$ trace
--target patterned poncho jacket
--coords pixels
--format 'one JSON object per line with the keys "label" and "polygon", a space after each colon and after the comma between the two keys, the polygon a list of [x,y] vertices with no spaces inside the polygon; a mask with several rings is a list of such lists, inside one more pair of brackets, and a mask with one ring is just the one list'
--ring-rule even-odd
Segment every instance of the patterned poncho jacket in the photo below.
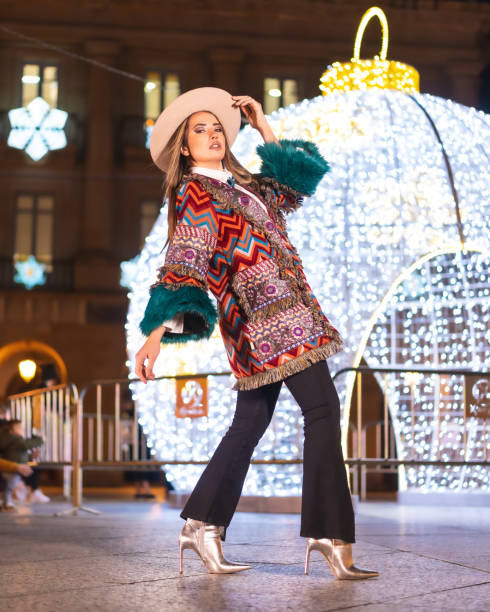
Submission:
{"label": "patterned poncho jacket", "polygon": [[[329,166],[313,143],[300,140],[281,140],[279,144],[267,143],[258,147],[257,152],[262,160],[261,172],[253,177],[252,183],[242,185],[266,205],[266,210],[253,199],[234,187],[204,175],[186,174],[178,192],[177,203],[177,224],[156,283],[151,287],[150,296],[140,328],[145,335],[182,312],[184,324],[182,334],[165,332],[161,343],[176,342],[209,338],[217,320],[232,371],[237,379],[233,389],[246,390],[281,380],[341,350],[342,341],[338,332],[323,313],[306,279],[300,259],[287,234],[285,216],[302,204],[304,196],[311,195]],[[209,290],[217,300],[217,310],[209,294]]]}

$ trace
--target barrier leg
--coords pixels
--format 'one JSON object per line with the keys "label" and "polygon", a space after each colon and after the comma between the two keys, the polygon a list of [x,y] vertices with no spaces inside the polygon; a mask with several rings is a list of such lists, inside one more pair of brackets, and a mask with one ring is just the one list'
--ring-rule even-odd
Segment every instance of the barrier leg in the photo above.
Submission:
{"label": "barrier leg", "polygon": [[75,417],[72,422],[73,424],[72,442],[73,440],[72,465],[72,508],[60,512],[54,513],[54,516],[62,516],[66,514],[77,516],[79,511],[83,511],[89,513],[99,515],[100,511],[81,505],[82,501],[82,467],[81,463],[82,449],[82,434],[83,436],[82,423],[83,397],[80,398],[76,405],[76,410]]}

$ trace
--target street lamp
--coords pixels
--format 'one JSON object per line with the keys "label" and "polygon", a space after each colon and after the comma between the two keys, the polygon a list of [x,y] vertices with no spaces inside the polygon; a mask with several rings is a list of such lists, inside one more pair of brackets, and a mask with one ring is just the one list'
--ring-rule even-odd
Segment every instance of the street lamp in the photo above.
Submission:
{"label": "street lamp", "polygon": [[26,359],[19,362],[18,367],[19,373],[22,379],[28,383],[35,377],[37,367],[36,362],[30,359]]}

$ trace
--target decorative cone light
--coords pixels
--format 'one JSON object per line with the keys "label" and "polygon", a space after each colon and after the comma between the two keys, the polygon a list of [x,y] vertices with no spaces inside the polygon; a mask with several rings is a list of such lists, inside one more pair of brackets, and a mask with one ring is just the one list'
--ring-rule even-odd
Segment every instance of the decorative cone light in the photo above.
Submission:
{"label": "decorative cone light", "polygon": [[[358,365],[363,357],[369,366],[484,369],[489,357],[489,260],[488,243],[490,211],[490,115],[445,99],[418,92],[418,74],[412,66],[386,60],[388,33],[386,18],[379,8],[366,12],[356,37],[355,56],[350,62],[329,66],[321,80],[322,95],[274,112],[267,118],[278,138],[304,138],[315,142],[331,166],[312,198],[288,218],[289,235],[302,256],[308,279],[327,316],[340,331],[346,344],[344,350],[328,360],[331,371]],[[478,379],[465,386],[461,376],[421,377],[390,374],[378,379],[386,399],[394,429],[397,458],[430,459],[484,459],[484,445],[488,443],[483,414],[488,401],[488,384]],[[158,456],[170,460],[206,460],[229,425],[234,408],[235,395],[226,377],[210,377],[208,384],[208,416],[201,419],[175,419],[175,382],[133,385],[142,424]],[[143,340],[138,328],[158,266],[163,262],[162,246],[167,224],[164,208],[143,248],[131,286],[127,331],[130,362]],[[258,446],[254,459],[299,459],[302,452],[302,422],[295,402],[283,386],[273,423]],[[400,472],[399,490],[489,490],[489,476],[487,468],[416,466]],[[209,342],[164,346],[156,365],[156,375],[228,370],[228,362],[217,329]],[[252,465],[243,493],[267,495],[299,495],[302,465]],[[376,14],[384,28],[381,56],[362,61],[358,53],[365,25]],[[261,141],[259,134],[247,126],[235,141],[234,154],[252,171],[260,170],[255,148]],[[165,469],[181,490],[191,489],[203,466],[169,466]],[[354,376],[344,374],[335,380],[343,405],[344,444],[346,440]],[[464,404],[476,406],[464,420]]]}

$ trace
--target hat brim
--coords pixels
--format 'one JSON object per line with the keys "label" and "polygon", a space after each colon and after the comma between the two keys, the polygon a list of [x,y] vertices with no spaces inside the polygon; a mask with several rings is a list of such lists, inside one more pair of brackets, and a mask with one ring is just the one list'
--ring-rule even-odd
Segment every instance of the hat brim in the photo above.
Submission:
{"label": "hat brim", "polygon": [[233,100],[231,94],[222,89],[213,87],[202,87],[185,92],[169,104],[159,116],[153,127],[150,140],[150,154],[155,164],[163,171],[167,172],[169,161],[169,152],[166,147],[171,137],[183,121],[195,112],[206,111],[213,113],[219,120],[224,130],[229,148],[231,147],[239,132],[241,121],[240,111],[238,107],[233,107]]}

